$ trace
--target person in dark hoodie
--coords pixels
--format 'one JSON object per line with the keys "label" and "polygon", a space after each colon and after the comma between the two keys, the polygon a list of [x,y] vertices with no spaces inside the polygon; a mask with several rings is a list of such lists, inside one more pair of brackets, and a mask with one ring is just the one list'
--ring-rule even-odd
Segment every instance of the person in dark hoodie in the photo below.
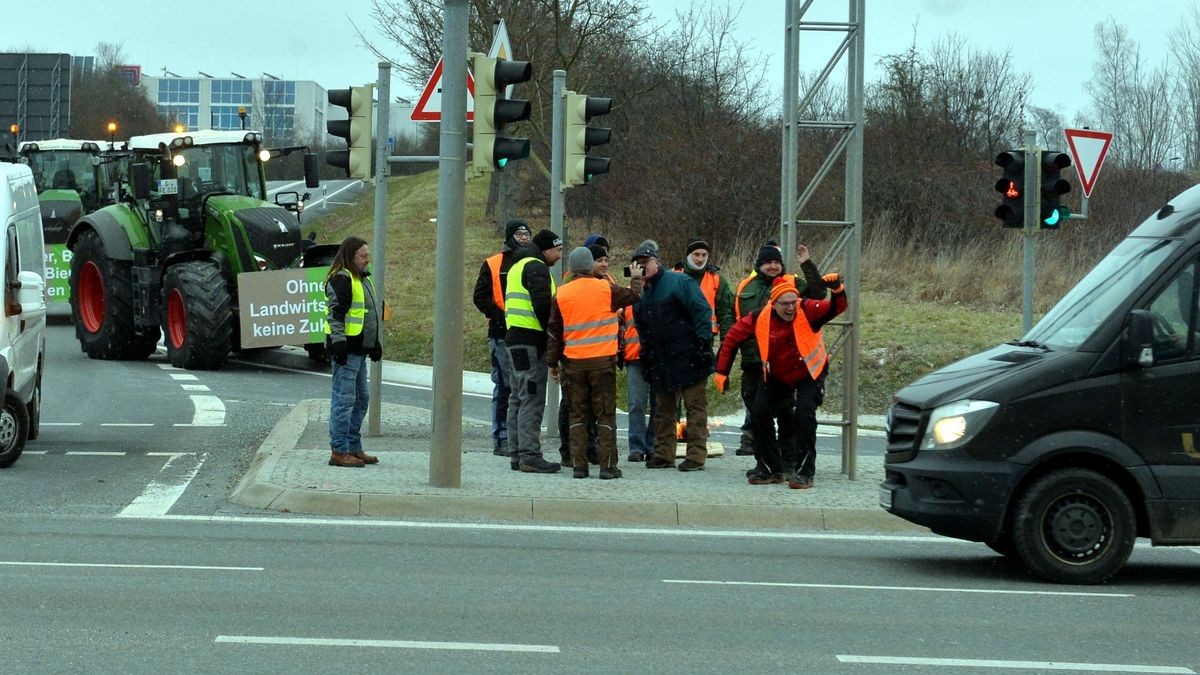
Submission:
{"label": "person in dark hoodie", "polygon": [[707,454],[707,407],[706,382],[714,367],[712,320],[712,312],[699,287],[684,275],[663,268],[658,249],[653,241],[642,242],[631,258],[645,269],[643,295],[634,310],[634,318],[641,345],[642,368],[648,368],[654,388],[658,414],[654,416],[654,454],[646,461],[646,467],[652,469],[675,467],[676,427],[671,411],[675,410],[682,398],[686,412],[686,459],[678,467],[680,471],[703,470]]}
{"label": "person in dark hoodie", "polygon": [[502,456],[508,456],[507,414],[511,389],[511,366],[504,340],[507,329],[504,312],[504,291],[507,274],[513,263],[515,250],[531,241],[531,232],[527,223],[518,219],[511,219],[506,226],[504,242],[499,252],[487,258],[481,267],[474,287],[473,298],[474,305],[488,320],[488,342],[493,386],[492,399],[492,421],[493,453]]}
{"label": "person in dark hoodie", "polygon": [[505,342],[512,365],[512,380],[507,422],[511,469],[531,473],[557,473],[561,464],[546,461],[542,455],[540,437],[544,412],[548,369],[545,356],[552,301],[556,288],[550,268],[561,258],[562,239],[551,230],[540,230],[530,243],[517,249],[505,283],[505,318],[507,328]]}

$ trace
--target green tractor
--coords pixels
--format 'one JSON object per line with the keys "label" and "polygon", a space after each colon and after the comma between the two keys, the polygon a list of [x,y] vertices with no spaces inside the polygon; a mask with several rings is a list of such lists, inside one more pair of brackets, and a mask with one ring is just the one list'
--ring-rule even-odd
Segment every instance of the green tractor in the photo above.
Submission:
{"label": "green tractor", "polygon": [[[264,163],[273,155],[301,148],[265,149],[259,132],[205,130],[137,136],[128,141],[130,186],[121,201],[81,217],[66,239],[71,252],[70,303],[80,348],[93,359],[144,359],[154,352],[163,333],[168,357],[173,366],[189,369],[221,368],[231,350],[239,348],[237,274],[280,269],[299,264],[304,250],[295,203],[283,205],[267,201]],[[304,162],[306,186],[317,188],[317,155],[305,152]]]}

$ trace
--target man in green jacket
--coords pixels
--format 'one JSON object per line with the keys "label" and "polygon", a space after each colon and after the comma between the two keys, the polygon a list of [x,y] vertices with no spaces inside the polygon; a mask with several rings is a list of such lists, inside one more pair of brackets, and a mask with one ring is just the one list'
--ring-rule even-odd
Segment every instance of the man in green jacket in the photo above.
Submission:
{"label": "man in green jacket", "polygon": [[697,239],[688,244],[683,272],[699,285],[706,300],[713,311],[713,334],[723,337],[735,321],[734,312],[734,297],[729,283],[720,273],[720,268],[710,262],[711,247],[705,240]]}

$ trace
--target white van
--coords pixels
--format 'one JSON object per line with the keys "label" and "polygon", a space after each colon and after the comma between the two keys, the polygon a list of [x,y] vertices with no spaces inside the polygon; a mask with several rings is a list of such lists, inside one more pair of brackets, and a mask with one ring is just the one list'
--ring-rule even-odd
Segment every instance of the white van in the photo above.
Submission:
{"label": "white van", "polygon": [[38,197],[31,169],[23,164],[0,162],[0,223],[5,228],[0,243],[0,278],[3,282],[3,313],[0,317],[0,379],[5,383],[3,404],[0,408],[0,468],[9,467],[19,457],[27,440],[35,439],[39,432],[41,394],[45,352],[46,307],[43,296],[44,244]]}

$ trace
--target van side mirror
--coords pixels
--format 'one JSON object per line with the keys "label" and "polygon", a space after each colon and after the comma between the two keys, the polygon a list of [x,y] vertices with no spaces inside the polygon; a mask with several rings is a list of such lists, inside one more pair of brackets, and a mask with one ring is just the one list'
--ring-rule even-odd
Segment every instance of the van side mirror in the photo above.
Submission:
{"label": "van side mirror", "polygon": [[135,199],[140,200],[145,200],[150,197],[151,189],[150,167],[145,163],[135,163],[130,166],[130,179]]}
{"label": "van side mirror", "polygon": [[42,277],[35,272],[23,271],[18,274],[16,282],[11,282],[16,291],[15,296],[15,302],[5,314],[9,315],[19,315],[26,316],[40,313],[45,311],[44,297],[45,287]]}
{"label": "van side mirror", "polygon": [[1147,310],[1131,310],[1128,323],[1123,340],[1123,353],[1127,362],[1135,364],[1140,367],[1151,367],[1154,363],[1153,314]]}
{"label": "van side mirror", "polygon": [[305,153],[303,156],[304,175],[306,188],[316,188],[320,186],[319,179],[319,161],[317,153]]}

